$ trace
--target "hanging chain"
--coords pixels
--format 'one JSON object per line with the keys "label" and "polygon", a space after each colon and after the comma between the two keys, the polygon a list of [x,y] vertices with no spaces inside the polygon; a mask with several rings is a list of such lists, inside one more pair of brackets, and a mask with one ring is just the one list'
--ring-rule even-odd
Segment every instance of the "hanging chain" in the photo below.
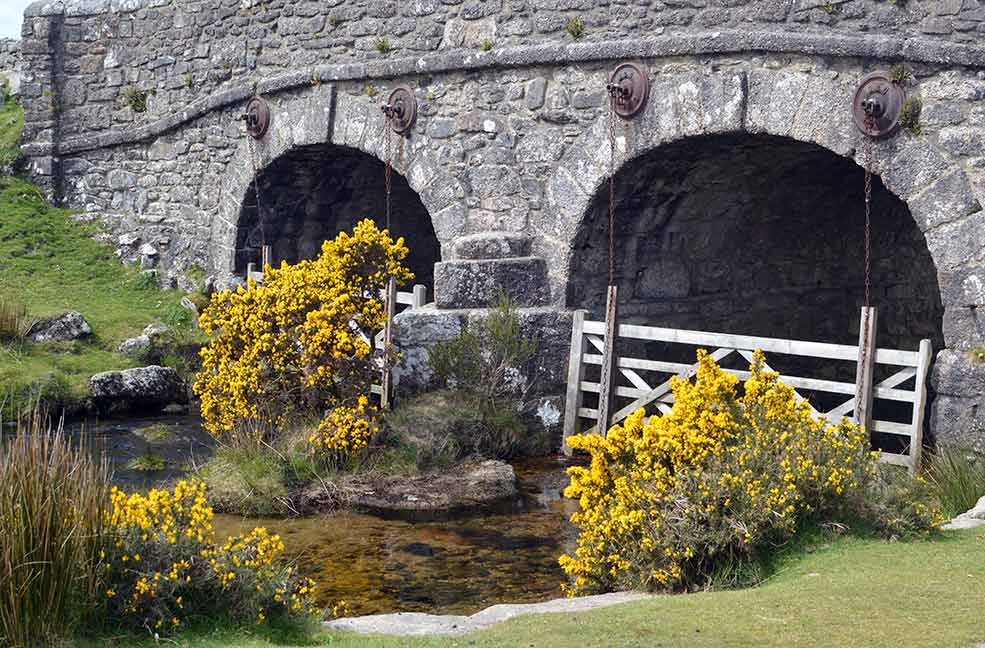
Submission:
{"label": "hanging chain", "polygon": [[614,285],[615,277],[615,247],[614,243],[615,209],[615,187],[616,153],[615,121],[617,117],[615,110],[615,101],[613,98],[610,102],[609,127],[608,131],[610,148],[609,191],[608,212],[608,286]]}
{"label": "hanging chain", "polygon": [[[872,166],[873,138],[864,135],[863,160],[865,172],[865,220],[864,243],[864,305],[869,308],[872,304],[871,299],[871,206],[872,184]],[[872,117],[867,117],[867,126],[872,121]]]}
{"label": "hanging chain", "polygon": [[259,170],[257,162],[257,154],[255,148],[255,142],[253,138],[248,136],[247,138],[253,173],[253,184],[257,214],[257,219],[260,230],[261,240],[261,246],[265,247],[267,243],[264,218],[261,206],[261,193],[259,179]]}
{"label": "hanging chain", "polygon": [[386,228],[390,229],[391,218],[392,202],[391,198],[393,165],[392,150],[392,128],[391,117],[388,112],[385,117],[384,124],[385,149],[386,153],[385,172],[385,218]]}

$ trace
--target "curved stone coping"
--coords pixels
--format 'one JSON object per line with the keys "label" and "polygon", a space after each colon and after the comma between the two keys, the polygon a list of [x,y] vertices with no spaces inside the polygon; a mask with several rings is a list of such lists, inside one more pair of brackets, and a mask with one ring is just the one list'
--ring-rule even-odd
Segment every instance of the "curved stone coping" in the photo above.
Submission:
{"label": "curved stone coping", "polygon": [[[504,48],[487,52],[460,49],[417,57],[322,65],[309,69],[266,78],[255,83],[241,83],[193,102],[180,111],[135,128],[66,139],[57,146],[57,154],[64,155],[136,142],[154,137],[213,111],[244,101],[255,93],[269,95],[308,85],[314,81],[329,82],[394,78],[416,74],[606,61],[633,58],[659,58],[690,55],[733,54],[747,52],[780,53],[888,60],[903,60],[926,63],[985,67],[985,46],[937,42],[926,39],[868,35],[852,36],[722,30],[686,35],[670,35],[651,38],[574,43],[552,43]],[[30,157],[52,152],[50,143],[25,146],[25,151]]]}
{"label": "curved stone coping", "polygon": [[552,613],[573,613],[606,607],[618,604],[652,598],[652,595],[628,592],[619,592],[592,596],[558,599],[542,603],[530,604],[502,604],[491,606],[472,616],[436,615],[417,613],[397,613],[338,619],[324,624],[330,629],[354,632],[360,634],[377,634],[398,636],[447,635],[461,635],[471,633],[522,615]]}

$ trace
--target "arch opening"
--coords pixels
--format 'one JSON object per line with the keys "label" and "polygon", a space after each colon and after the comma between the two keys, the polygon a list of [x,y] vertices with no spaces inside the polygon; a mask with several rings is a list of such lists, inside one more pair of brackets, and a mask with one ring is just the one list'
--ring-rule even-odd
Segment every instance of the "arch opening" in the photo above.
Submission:
{"label": "arch opening", "polygon": [[[857,345],[860,313],[864,298],[864,170],[852,161],[813,144],[767,135],[732,134],[691,138],[658,147],[626,163],[616,174],[615,243],[615,283],[619,288],[619,322],[684,329]],[[934,261],[906,204],[890,192],[874,176],[872,198],[872,301],[879,309],[877,344],[883,348],[916,349],[921,339],[930,338],[937,350],[943,347],[941,298]],[[576,236],[570,264],[566,299],[568,307],[588,309],[595,320],[604,318],[608,260],[608,183],[595,194]],[[772,366],[781,372],[854,382],[855,363],[834,363],[806,374],[802,360],[783,355]],[[636,351],[679,362],[693,361],[693,349],[649,343]]]}
{"label": "arch opening", "polygon": [[[255,182],[250,183],[241,210],[237,235],[235,270],[242,275],[249,263],[260,264],[262,244],[271,245],[274,263],[295,262],[316,257],[320,252],[323,241],[334,238],[340,231],[351,231],[358,221],[368,217],[380,227],[385,227],[385,164],[371,155],[350,148],[328,144],[318,144],[291,149],[259,172]],[[414,283],[433,286],[434,264],[440,260],[440,246],[429,214],[418,195],[403,176],[394,171],[392,177],[391,236],[404,238],[409,251],[406,262],[415,275]]]}

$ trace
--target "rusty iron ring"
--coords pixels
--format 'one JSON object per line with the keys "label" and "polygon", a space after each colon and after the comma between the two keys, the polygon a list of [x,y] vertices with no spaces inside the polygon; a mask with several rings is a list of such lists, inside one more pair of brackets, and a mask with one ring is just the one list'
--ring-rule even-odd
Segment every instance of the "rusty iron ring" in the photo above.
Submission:
{"label": "rusty iron ring", "polygon": [[247,133],[255,139],[262,139],[268,131],[271,119],[271,115],[268,103],[262,97],[256,96],[248,101],[244,112],[239,119],[245,122]]}
{"label": "rusty iron ring", "polygon": [[616,67],[611,74],[607,86],[607,91],[609,95],[613,110],[619,117],[626,120],[633,119],[642,111],[648,101],[650,90],[650,81],[646,72],[637,63],[625,62]]}
{"label": "rusty iron ring", "polygon": [[900,84],[894,82],[886,72],[878,71],[866,75],[859,83],[852,102],[852,112],[855,123],[860,132],[869,137],[876,139],[888,137],[898,131],[900,117],[905,98],[905,94]]}
{"label": "rusty iron ring", "polygon": [[411,87],[404,85],[395,88],[390,94],[386,103],[380,107],[387,117],[394,133],[403,134],[409,132],[416,122],[418,108],[414,91]]}

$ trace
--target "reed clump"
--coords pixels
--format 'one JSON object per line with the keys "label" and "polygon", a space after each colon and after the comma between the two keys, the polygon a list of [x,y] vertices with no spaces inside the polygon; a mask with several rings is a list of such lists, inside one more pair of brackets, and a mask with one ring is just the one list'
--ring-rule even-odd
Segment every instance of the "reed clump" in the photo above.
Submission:
{"label": "reed clump", "polygon": [[46,644],[68,636],[75,627],[89,623],[99,607],[90,603],[98,600],[101,552],[104,545],[104,512],[108,503],[109,468],[105,460],[98,460],[85,448],[71,442],[60,423],[53,425],[49,417],[36,411],[18,421],[13,435],[0,438],[0,645],[18,648]]}

